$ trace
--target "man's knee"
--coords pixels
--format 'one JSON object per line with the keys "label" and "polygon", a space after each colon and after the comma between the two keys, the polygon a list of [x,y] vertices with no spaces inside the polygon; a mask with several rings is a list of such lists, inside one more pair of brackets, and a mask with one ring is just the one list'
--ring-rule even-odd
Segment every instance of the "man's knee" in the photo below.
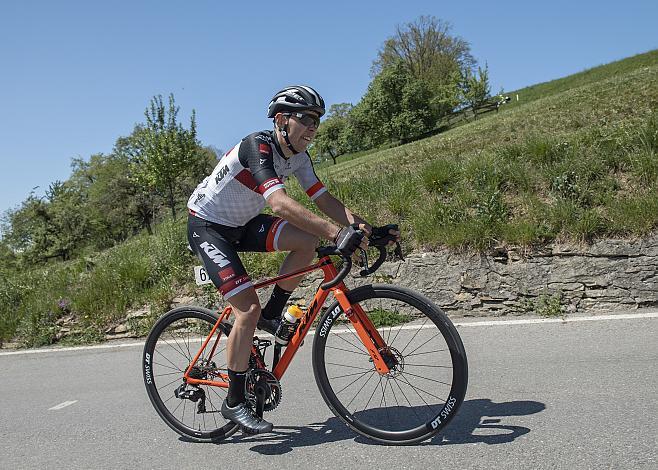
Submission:
{"label": "man's knee", "polygon": [[232,307],[235,315],[244,321],[257,322],[261,312],[261,307],[255,290],[250,288],[228,299],[229,303]]}

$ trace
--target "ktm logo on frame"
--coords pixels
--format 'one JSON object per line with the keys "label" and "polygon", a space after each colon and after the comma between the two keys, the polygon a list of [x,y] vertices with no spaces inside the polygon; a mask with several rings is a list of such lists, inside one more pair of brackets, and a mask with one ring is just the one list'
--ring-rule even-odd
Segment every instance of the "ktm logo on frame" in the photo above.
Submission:
{"label": "ktm logo on frame", "polygon": [[213,262],[221,267],[227,266],[230,262],[224,253],[220,251],[217,247],[204,241],[200,246],[206,254]]}

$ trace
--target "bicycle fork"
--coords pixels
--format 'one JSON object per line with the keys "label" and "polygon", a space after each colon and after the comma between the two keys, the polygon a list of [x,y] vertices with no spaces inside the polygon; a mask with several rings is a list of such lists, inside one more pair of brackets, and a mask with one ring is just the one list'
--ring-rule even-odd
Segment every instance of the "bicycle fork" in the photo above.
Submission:
{"label": "bicycle fork", "polygon": [[370,355],[376,369],[380,375],[384,375],[389,374],[394,363],[389,364],[382,355],[380,351],[384,351],[387,345],[368,316],[358,304],[352,305],[347,298],[346,294],[341,290],[335,290],[334,295],[346,316],[352,324],[357,334]]}

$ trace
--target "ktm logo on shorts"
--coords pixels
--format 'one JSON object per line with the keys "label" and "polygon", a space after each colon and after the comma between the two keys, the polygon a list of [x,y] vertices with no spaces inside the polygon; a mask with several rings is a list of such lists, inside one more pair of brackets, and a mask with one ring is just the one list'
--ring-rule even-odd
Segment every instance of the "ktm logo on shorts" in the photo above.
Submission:
{"label": "ktm logo on shorts", "polygon": [[217,247],[204,241],[200,246],[206,254],[213,262],[221,267],[227,266],[230,262],[224,253],[220,251]]}

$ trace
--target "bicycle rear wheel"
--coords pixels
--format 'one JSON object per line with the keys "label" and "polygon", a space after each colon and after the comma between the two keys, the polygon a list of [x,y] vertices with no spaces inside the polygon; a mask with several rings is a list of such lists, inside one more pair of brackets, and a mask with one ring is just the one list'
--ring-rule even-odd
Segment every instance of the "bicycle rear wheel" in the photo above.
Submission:
{"label": "bicycle rear wheel", "polygon": [[463,401],[466,392],[468,371],[466,355],[459,335],[447,316],[427,298],[411,290],[389,285],[361,286],[346,295],[354,307],[357,303],[372,321],[377,317],[385,325],[377,328],[386,345],[379,353],[387,356],[391,364],[389,373],[383,375],[378,372],[370,356],[350,322],[341,322],[337,320],[343,312],[337,300],[326,310],[316,329],[313,348],[313,364],[316,382],[325,401],[335,415],[342,419],[353,430],[376,441],[388,444],[411,444],[425,440],[437,433],[452,419]]}
{"label": "bicycle rear wheel", "polygon": [[[202,385],[196,386],[184,384],[183,375],[219,318],[218,313],[199,307],[190,306],[173,309],[167,313],[155,324],[147,338],[143,354],[143,376],[149,399],[162,419],[177,433],[194,441],[207,442],[222,440],[237,431],[238,426],[221,415],[221,405],[227,394],[227,389],[215,386]],[[226,339],[230,331],[230,326],[221,323],[193,370],[197,378],[209,380],[221,380],[220,376],[226,377],[227,372],[226,351]],[[219,343],[212,357],[208,357],[215,341],[219,336]]]}

